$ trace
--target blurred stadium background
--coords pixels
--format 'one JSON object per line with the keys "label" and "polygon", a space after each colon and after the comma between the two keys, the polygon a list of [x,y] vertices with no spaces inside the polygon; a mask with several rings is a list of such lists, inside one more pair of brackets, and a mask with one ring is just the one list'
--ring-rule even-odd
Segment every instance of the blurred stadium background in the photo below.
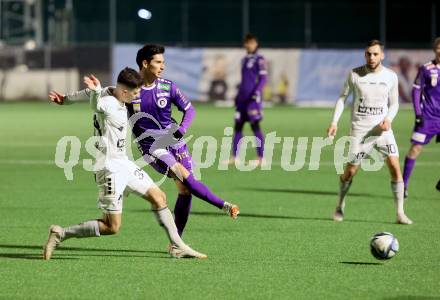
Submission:
{"label": "blurred stadium background", "polygon": [[[346,221],[336,224],[332,219],[338,188],[333,145],[324,147],[319,168],[311,167],[309,156],[314,140],[324,135],[331,117],[331,108],[308,108],[292,106],[333,106],[349,69],[364,62],[363,47],[372,38],[383,39],[387,47],[385,63],[399,73],[401,103],[410,103],[409,93],[418,65],[432,58],[431,42],[440,32],[440,1],[368,0],[150,0],[0,0],[0,228],[0,299],[327,299],[438,300],[440,276],[439,193],[434,188],[439,178],[439,144],[430,143],[419,158],[410,183],[410,197],[405,207],[415,224],[409,227],[393,224],[395,212],[386,167],[375,173],[359,172],[349,195]],[[207,261],[167,260],[167,242],[147,204],[131,195],[124,203],[122,234],[101,239],[79,239],[66,242],[48,264],[40,258],[50,224],[66,225],[97,217],[95,184],[91,173],[83,169],[83,162],[91,158],[84,144],[92,133],[91,111],[87,103],[64,107],[48,104],[48,90],[72,91],[82,88],[81,75],[95,73],[105,85],[111,84],[120,68],[135,65],[135,52],[143,43],[160,43],[167,46],[165,77],[174,80],[193,101],[227,104],[233,99],[240,79],[240,60],[245,54],[241,39],[248,31],[259,37],[261,49],[269,64],[269,81],[264,92],[268,103],[283,103],[265,111],[263,129],[265,133],[275,133],[283,142],[276,142],[273,150],[274,163],[270,170],[241,171],[234,167],[220,168],[220,156],[213,165],[202,170],[202,180],[222,197],[240,204],[241,216],[234,222],[202,201],[193,200],[192,214],[184,236],[186,242],[211,256]],[[216,138],[215,148],[206,143],[206,152],[216,153],[227,134],[226,127],[233,125],[234,109],[197,104],[197,114],[189,133],[195,137],[188,145],[192,149],[198,137]],[[401,248],[397,257],[386,263],[379,262],[369,253],[369,239],[376,232],[390,231],[398,238]],[[63,170],[54,163],[58,141],[68,136],[80,138],[81,155],[75,163],[72,145],[66,148],[66,160],[75,164],[73,181],[66,181]],[[411,104],[392,122],[402,159],[408,150],[413,123]],[[173,208],[178,192],[173,181],[167,180],[161,186]],[[339,132],[344,135],[349,129],[349,113],[347,108],[341,119]],[[198,155],[192,150],[195,164],[206,162],[205,143]],[[283,155],[291,156],[289,171],[280,163]],[[302,156],[303,149],[306,154],[304,168],[295,169]],[[147,167],[147,171],[157,182],[162,176]],[[307,138],[307,148],[297,146],[302,138]],[[252,159],[256,153],[249,148],[247,158]],[[132,142],[134,157],[139,156]],[[246,127],[244,134],[251,134],[250,128]]]}
{"label": "blurred stadium background", "polygon": [[251,32],[259,37],[261,52],[267,58],[269,67],[269,82],[264,93],[267,101],[305,105],[333,105],[349,67],[363,63],[363,44],[373,38],[380,38],[387,46],[387,64],[399,73],[401,102],[410,102],[410,90],[417,66],[432,58],[431,43],[440,31],[440,4],[435,1],[373,0],[356,1],[344,0],[325,1],[311,0],[221,0],[217,1],[185,0],[150,1],[132,0],[128,1],[106,0],[0,0],[0,101],[33,100],[45,100],[48,90],[72,91],[80,88],[82,74],[93,73],[99,76],[105,84],[111,84],[117,71],[124,66],[135,66],[134,58],[137,48],[144,43],[160,43],[167,46],[167,69],[164,76],[175,81],[193,101],[221,101],[233,99],[240,79],[239,62],[244,53],[240,43],[245,33]]}

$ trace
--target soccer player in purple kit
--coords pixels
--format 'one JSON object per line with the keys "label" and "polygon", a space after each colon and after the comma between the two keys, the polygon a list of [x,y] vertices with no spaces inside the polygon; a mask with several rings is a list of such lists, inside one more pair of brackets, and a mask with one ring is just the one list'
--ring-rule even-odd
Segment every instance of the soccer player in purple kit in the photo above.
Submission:
{"label": "soccer player in purple kit", "polygon": [[264,137],[260,126],[260,122],[263,118],[262,109],[262,95],[263,89],[267,81],[267,73],[266,62],[263,56],[258,53],[258,40],[253,34],[247,34],[244,39],[244,44],[247,54],[242,60],[241,65],[241,72],[242,80],[235,101],[236,112],[235,119],[233,143],[232,156],[228,164],[238,163],[238,156],[239,144],[242,137],[243,128],[245,123],[249,122],[252,130],[257,140],[257,145],[258,165],[264,164]]}
{"label": "soccer player in purple kit", "polygon": [[[136,60],[145,83],[140,92],[140,99],[134,100],[128,108],[131,115],[140,112],[148,113],[152,117],[139,119],[133,126],[133,133],[137,137],[139,148],[144,158],[151,161],[151,165],[159,172],[174,178],[179,193],[174,210],[176,226],[180,235],[182,235],[191,209],[192,195],[193,195],[224,211],[234,219],[239,215],[239,206],[226,202],[210,191],[208,187],[193,177],[191,155],[182,138],[190,125],[195,115],[195,110],[190,102],[183,94],[173,81],[161,78],[165,65],[164,54],[165,50],[163,46],[147,44],[138,51]],[[176,126],[171,116],[172,105],[176,106],[183,114],[180,124]],[[177,142],[173,143],[165,142],[165,146],[161,143],[161,139],[165,140],[170,137],[170,131]],[[153,131],[153,135],[144,134]]]}
{"label": "soccer player in purple kit", "polygon": [[[440,85],[439,81],[440,69],[440,38],[436,38],[433,45],[433,49],[435,54],[435,59],[427,63],[420,67],[418,74],[413,85],[412,96],[415,115],[415,124],[411,140],[412,144],[405,159],[403,176],[405,188],[405,197],[408,197],[408,183],[413,169],[415,165],[416,159],[421,152],[424,145],[428,144],[435,135],[437,135],[437,142],[440,142]],[[435,187],[440,191],[440,180]]]}

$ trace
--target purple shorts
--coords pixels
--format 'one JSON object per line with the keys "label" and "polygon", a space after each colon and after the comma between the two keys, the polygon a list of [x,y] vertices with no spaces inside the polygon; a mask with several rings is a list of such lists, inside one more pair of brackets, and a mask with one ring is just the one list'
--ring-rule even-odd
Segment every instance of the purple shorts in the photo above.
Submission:
{"label": "purple shorts", "polygon": [[250,122],[254,122],[262,120],[263,116],[261,103],[254,101],[253,101],[241,106],[237,106],[236,111],[235,119],[237,123],[238,122],[243,123],[247,121]]}
{"label": "purple shorts", "polygon": [[141,147],[141,151],[144,158],[156,171],[162,174],[166,174],[168,177],[172,177],[168,171],[175,163],[180,162],[191,174],[193,169],[192,166],[192,158],[187,145],[184,143],[177,148],[169,147],[166,149],[158,149],[150,153],[150,147],[144,146]]}
{"label": "purple shorts", "polygon": [[440,121],[435,121],[425,120],[422,126],[418,125],[415,126],[413,132],[411,139],[411,143],[414,144],[424,145],[428,144],[435,135],[440,135]]}

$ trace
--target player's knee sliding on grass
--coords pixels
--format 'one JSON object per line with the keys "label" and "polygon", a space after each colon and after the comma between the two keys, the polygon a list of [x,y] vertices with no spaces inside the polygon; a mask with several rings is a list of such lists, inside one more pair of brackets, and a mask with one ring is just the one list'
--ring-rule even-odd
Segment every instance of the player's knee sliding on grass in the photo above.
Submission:
{"label": "player's knee sliding on grass", "polygon": [[[422,151],[423,146],[429,144],[432,138],[437,135],[436,141],[440,143],[440,84],[438,79],[440,71],[440,37],[434,41],[433,49],[435,54],[435,59],[421,66],[417,76],[413,85],[412,97],[415,115],[415,124],[413,133],[411,139],[411,146],[405,159],[403,176],[405,187],[405,197],[408,197],[408,188],[409,180],[416,162],[417,158]],[[439,182],[436,187],[440,191]]]}
{"label": "player's knee sliding on grass", "polygon": [[[97,151],[96,162],[94,166],[96,182],[99,190],[98,201],[98,206],[104,213],[102,219],[86,221],[80,224],[63,228],[57,225],[52,225],[49,230],[49,238],[44,247],[43,257],[47,260],[51,258],[54,250],[62,241],[73,237],[82,238],[116,234],[121,226],[121,216],[124,196],[130,192],[137,194],[150,202],[158,222],[164,229],[172,246],[169,250],[170,255],[174,257],[186,257],[207,258],[204,254],[196,252],[185,244],[179,235],[171,213],[167,206],[165,194],[157,187],[149,176],[128,159],[126,154],[125,145],[128,123],[126,104],[131,102],[133,98],[137,96],[142,82],[140,75],[134,70],[126,68],[119,74],[117,87],[108,95],[101,98],[101,88],[98,79],[93,76],[85,77],[84,81],[91,90],[90,97],[90,105],[95,112],[94,117],[95,136],[99,139],[96,144]],[[63,100],[55,93],[50,93],[51,101],[62,104]]]}
{"label": "player's knee sliding on grass", "polygon": [[349,74],[340,97],[337,102],[332,122],[327,131],[328,137],[335,137],[337,130],[337,124],[342,114],[345,101],[352,92],[354,94],[352,103],[351,130],[352,143],[349,153],[349,162],[339,180],[338,204],[333,215],[334,221],[342,221],[344,217],[345,198],[352,184],[353,178],[356,174],[363,158],[374,149],[384,157],[389,170],[391,179],[391,189],[395,200],[397,219],[398,224],[412,224],[411,220],[404,213],[404,185],[399,163],[398,148],[391,127],[391,123],[398,111],[398,86],[397,77],[395,73],[380,64],[384,57],[382,44],[378,41],[371,41],[368,45],[365,52],[366,65],[353,69]]}
{"label": "player's knee sliding on grass", "polygon": [[247,54],[242,61],[241,71],[242,79],[238,93],[235,99],[235,109],[236,107],[232,155],[228,163],[231,164],[239,163],[238,159],[239,155],[240,141],[242,137],[242,131],[245,123],[249,122],[254,135],[257,141],[257,147],[258,165],[264,164],[264,136],[260,127],[260,123],[263,117],[262,112],[262,99],[263,89],[267,81],[267,67],[264,57],[257,53],[258,47],[258,42],[255,36],[248,34],[244,40],[244,44]]}

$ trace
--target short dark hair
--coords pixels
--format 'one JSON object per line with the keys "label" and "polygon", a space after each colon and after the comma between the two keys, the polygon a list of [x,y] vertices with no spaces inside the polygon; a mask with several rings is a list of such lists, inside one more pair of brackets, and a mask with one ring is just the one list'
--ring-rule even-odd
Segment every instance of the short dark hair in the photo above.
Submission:
{"label": "short dark hair", "polygon": [[434,40],[433,45],[434,51],[440,43],[440,37],[438,37]]}
{"label": "short dark hair", "polygon": [[127,67],[126,66],[119,74],[117,79],[117,83],[122,84],[131,89],[135,89],[141,87],[143,83],[143,81],[141,75],[135,70],[131,68]]}
{"label": "short dark hair", "polygon": [[380,45],[380,47],[383,52],[384,48],[384,44],[381,41],[377,39],[372,39],[374,40],[371,40],[367,43],[366,48],[367,48],[378,45],[379,47]]}
{"label": "short dark hair", "polygon": [[145,60],[149,63],[152,59],[154,55],[158,54],[162,54],[166,51],[164,47],[160,45],[151,44],[147,44],[142,47],[142,48],[138,50],[136,58],[136,62],[140,71],[142,68],[142,62]]}
{"label": "short dark hair", "polygon": [[250,33],[247,33],[244,38],[244,42],[247,42],[251,40],[254,40],[258,42],[258,40],[256,36]]}

